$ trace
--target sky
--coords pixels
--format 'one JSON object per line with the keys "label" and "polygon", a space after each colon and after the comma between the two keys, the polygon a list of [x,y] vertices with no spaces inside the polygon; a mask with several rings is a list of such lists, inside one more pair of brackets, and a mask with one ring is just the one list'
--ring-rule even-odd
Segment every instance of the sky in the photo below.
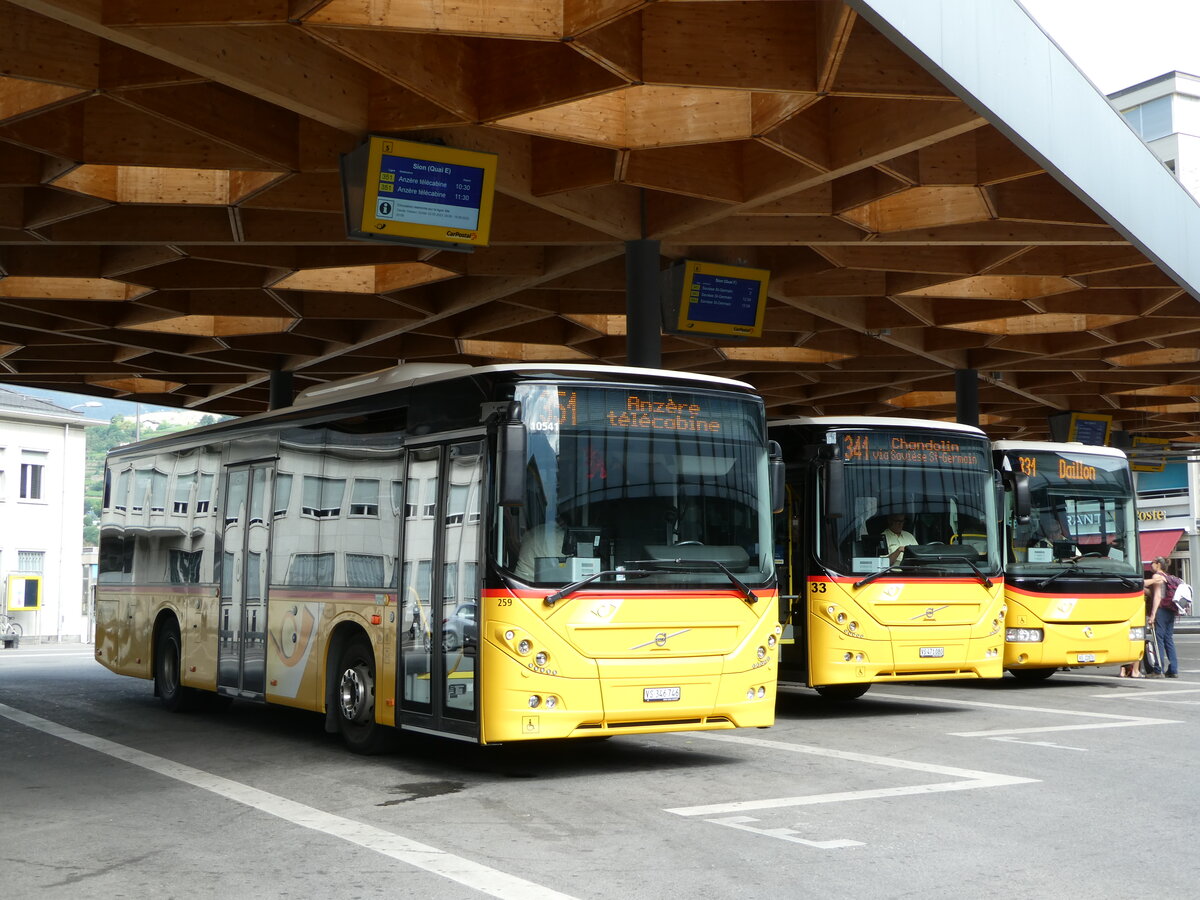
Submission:
{"label": "sky", "polygon": [[1173,70],[1200,76],[1200,0],[1019,0],[1030,14],[1104,94],[1110,94]]}

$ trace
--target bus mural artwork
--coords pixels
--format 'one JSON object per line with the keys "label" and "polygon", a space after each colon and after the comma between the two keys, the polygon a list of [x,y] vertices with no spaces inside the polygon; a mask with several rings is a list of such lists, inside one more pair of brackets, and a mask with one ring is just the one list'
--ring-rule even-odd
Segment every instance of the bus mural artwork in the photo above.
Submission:
{"label": "bus mural artwork", "polygon": [[152,680],[164,706],[183,710],[202,697],[276,703],[317,711],[354,751],[375,753],[406,729],[488,744],[523,740],[768,725],[773,722],[780,628],[771,538],[772,496],[782,497],[782,462],[770,459],[762,402],[747,385],[725,379],[610,367],[512,365],[415,374],[404,368],[311,389],[292,407],[116,449],[107,460],[97,607],[97,660],[116,672]]}
{"label": "bus mural artwork", "polygon": [[967,426],[894,418],[824,418],[772,422],[769,435],[781,445],[787,471],[787,506],[776,526],[776,553],[782,593],[781,613],[787,625],[781,661],[783,676],[812,686],[825,697],[844,700],[861,696],[872,683],[947,678],[994,678],[1002,675],[1003,604],[995,479],[984,432]]}

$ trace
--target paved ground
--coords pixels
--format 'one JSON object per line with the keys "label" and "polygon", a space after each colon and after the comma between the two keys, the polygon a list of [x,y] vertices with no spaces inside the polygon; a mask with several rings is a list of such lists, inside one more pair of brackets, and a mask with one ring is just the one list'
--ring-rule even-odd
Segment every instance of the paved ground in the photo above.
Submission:
{"label": "paved ground", "polygon": [[1148,891],[1158,898],[1196,896],[1189,840],[1200,790],[1189,769],[1200,732],[1200,635],[1181,635],[1182,678],[1133,681],[1115,678],[1115,668],[1059,673],[1043,684],[945,682],[877,687],[855,704],[833,708],[805,688],[783,688],[774,729],[622,738],[605,741],[483,750],[443,740],[412,740],[397,755],[366,759],[348,755],[311,714],[238,703],[225,713],[167,714],[154,701],[149,683],[113,675],[93,662],[89,646],[52,645],[0,651],[0,893],[7,897],[424,897],[724,898],[729,897],[1055,897],[1124,898]]}

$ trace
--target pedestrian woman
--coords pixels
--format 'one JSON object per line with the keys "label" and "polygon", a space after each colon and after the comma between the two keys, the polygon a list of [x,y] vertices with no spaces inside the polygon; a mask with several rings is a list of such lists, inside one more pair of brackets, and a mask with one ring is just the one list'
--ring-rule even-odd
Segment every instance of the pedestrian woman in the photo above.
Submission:
{"label": "pedestrian woman", "polygon": [[1168,561],[1162,556],[1156,558],[1151,562],[1152,576],[1144,581],[1146,587],[1151,589],[1152,599],[1150,619],[1154,627],[1155,639],[1159,652],[1159,663],[1164,669],[1164,674],[1169,678],[1178,677],[1178,662],[1173,635],[1178,611],[1173,599],[1175,591],[1182,580],[1167,571]]}

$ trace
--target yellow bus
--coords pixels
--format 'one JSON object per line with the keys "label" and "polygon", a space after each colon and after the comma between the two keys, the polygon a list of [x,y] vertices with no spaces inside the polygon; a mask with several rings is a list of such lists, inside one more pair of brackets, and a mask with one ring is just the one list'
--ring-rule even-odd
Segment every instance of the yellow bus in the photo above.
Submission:
{"label": "yellow bus", "polygon": [[308,390],[294,406],[115,449],[107,461],[97,597],[96,658],[115,672],[150,680],[167,709],[184,709],[199,699],[239,699],[315,710],[354,752],[378,752],[401,731],[432,733],[479,744],[773,724],[779,634],[771,535],[771,484],[782,497],[782,462],[769,460],[763,403],[746,384],[725,379],[618,367],[503,365],[420,373],[404,367]]}
{"label": "yellow bus", "polygon": [[1064,667],[1122,664],[1142,658],[1146,622],[1134,492],[1128,459],[1120,449],[1076,444],[1006,440],[993,443],[994,463],[1002,474],[1006,490],[1004,518],[1006,531],[1005,589],[1007,610],[1004,667],[1020,680],[1042,680]]}
{"label": "yellow bus", "polygon": [[820,417],[771,422],[768,434],[781,445],[787,472],[787,503],[775,529],[785,632],[780,677],[805,683],[830,699],[847,700],[863,695],[872,683],[937,679],[996,678],[1002,676],[1003,594],[997,506],[998,490],[985,434],[975,427],[902,418]]}

